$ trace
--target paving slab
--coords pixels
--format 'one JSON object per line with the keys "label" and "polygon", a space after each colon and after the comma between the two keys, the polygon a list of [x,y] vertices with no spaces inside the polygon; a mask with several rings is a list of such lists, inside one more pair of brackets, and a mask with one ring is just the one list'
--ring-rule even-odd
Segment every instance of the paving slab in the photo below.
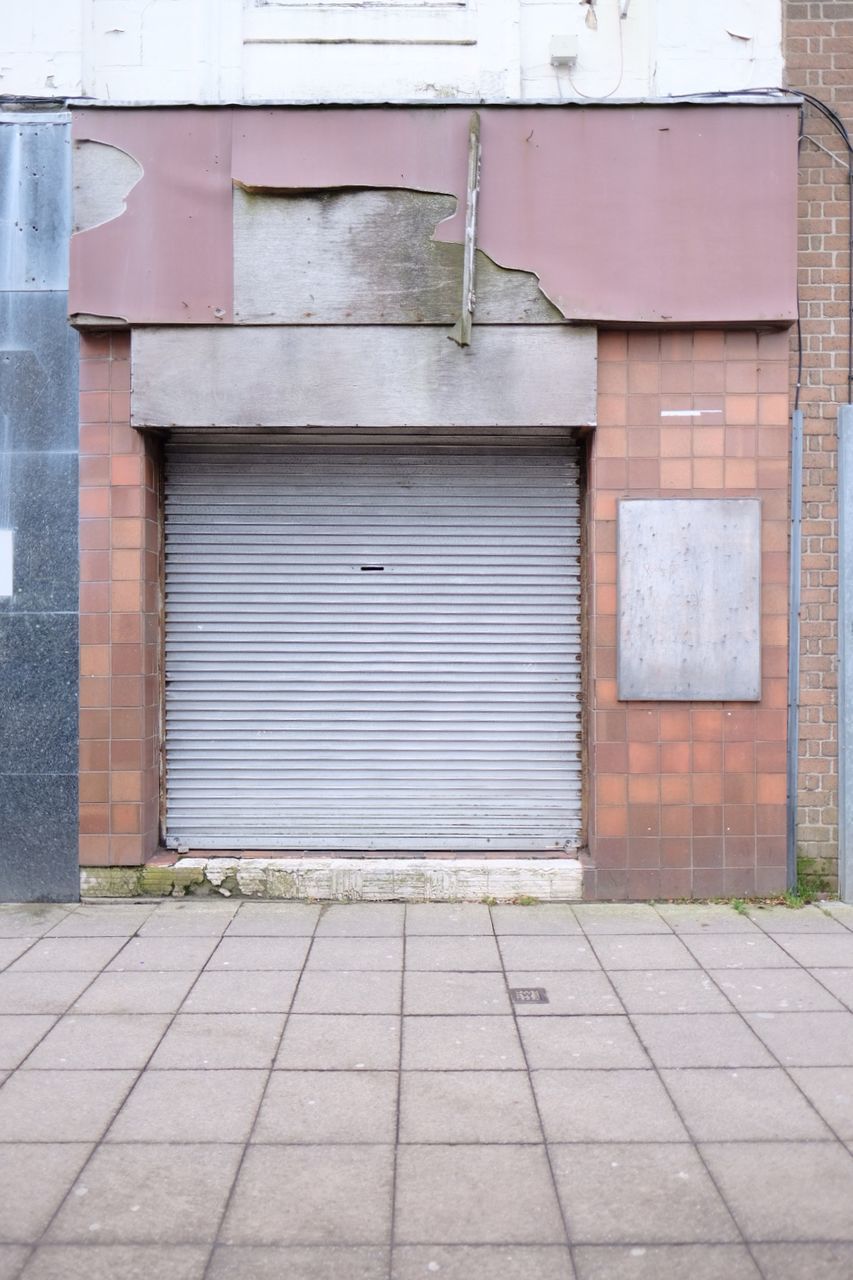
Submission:
{"label": "paving slab", "polygon": [[519,1070],[525,1068],[525,1061],[514,1018],[490,1015],[485,1017],[469,1016],[410,1016],[403,1019],[402,1066],[404,1070]]}
{"label": "paving slab", "polygon": [[342,937],[378,937],[399,936],[403,933],[406,908],[401,904],[335,904],[324,908],[316,927],[317,937],[335,936]]}
{"label": "paving slab", "polygon": [[404,1014],[509,1014],[511,1009],[507,986],[502,973],[468,973],[446,972],[435,973],[407,972],[404,980],[403,1003]]}
{"label": "paving slab", "polygon": [[398,1153],[395,1237],[400,1244],[423,1242],[426,1238],[444,1244],[511,1243],[565,1243],[565,1231],[544,1149],[538,1146],[491,1145],[417,1146],[402,1146]]}
{"label": "paving slab", "polygon": [[835,1012],[774,1013],[770,1012],[746,1014],[745,1018],[758,1036],[776,1056],[783,1066],[805,1066],[812,1065],[835,1066],[853,1065],[853,1012]]}
{"label": "paving slab", "polygon": [[25,1059],[56,1022],[55,1015],[0,1015],[0,1069],[14,1069]]}
{"label": "paving slab", "polygon": [[207,1246],[132,1246],[114,1245],[86,1246],[44,1245],[36,1250],[22,1274],[22,1280],[153,1280],[202,1280],[209,1253]]}
{"label": "paving slab", "polygon": [[400,1012],[402,996],[402,972],[338,971],[334,972],[304,971],[293,1002],[293,1011],[299,1013],[323,1012],[328,1013],[361,1013],[384,1014]]}
{"label": "paving slab", "polygon": [[709,1141],[830,1139],[832,1134],[811,1105],[784,1071],[778,1068],[741,1068],[737,1069],[697,1069],[663,1070],[662,1077],[693,1139],[700,1142]]}
{"label": "paving slab", "polygon": [[789,1069],[789,1074],[838,1138],[846,1142],[853,1142],[853,1067],[806,1067]]}
{"label": "paving slab", "polygon": [[398,937],[378,938],[345,938],[323,937],[314,939],[307,961],[307,970],[338,971],[342,970],[397,971],[403,968],[403,939]]}
{"label": "paving slab", "polygon": [[398,1080],[397,1071],[318,1071],[278,1071],[273,1074],[265,1094],[253,1135],[253,1141],[263,1143],[332,1143],[393,1144],[396,1137]]}
{"label": "paving slab", "polygon": [[0,1241],[12,1243],[33,1243],[39,1239],[64,1199],[70,1186],[91,1154],[92,1144],[67,1142],[32,1144],[5,1142],[0,1145]]}
{"label": "paving slab", "polygon": [[[683,935],[683,942],[700,964],[707,969],[749,969],[779,967],[794,967],[797,962],[778,942],[756,929],[754,933],[744,935],[736,933],[719,935],[711,934]],[[786,948],[791,940],[786,938]]]}
{"label": "paving slab", "polygon": [[575,1244],[607,1244],[716,1243],[741,1242],[738,1229],[693,1146],[688,1143],[552,1145],[550,1151],[558,1188]]}
{"label": "paving slab", "polygon": [[217,1143],[244,1142],[248,1140],[267,1079],[267,1073],[262,1070],[226,1070],[217,1071],[189,1070],[174,1071],[164,1070],[146,1072],[139,1080],[115,1118],[106,1136],[106,1142]]}
{"label": "paving slab", "polygon": [[688,1135],[657,1074],[647,1070],[618,1070],[534,1070],[531,1075],[546,1139],[550,1143],[595,1142],[662,1141],[683,1142],[688,1140]]}
{"label": "paving slab", "polygon": [[438,939],[433,936],[411,935],[406,940],[406,970],[432,972],[442,971],[485,972],[502,970],[501,957],[494,937],[485,935],[445,937]]}
{"label": "paving slab", "polygon": [[0,1280],[16,1280],[22,1273],[22,1269],[30,1253],[28,1246],[0,1245]]}
{"label": "paving slab", "polygon": [[667,920],[653,906],[644,904],[605,904],[585,903],[575,905],[574,912],[584,932],[589,936],[615,934],[669,934],[671,930]]}
{"label": "paving slab", "polygon": [[293,1014],[287,1022],[275,1065],[279,1069],[295,1070],[314,1069],[345,1070],[396,1070],[399,1064],[401,1020],[399,1016],[329,1014]]}
{"label": "paving slab", "polygon": [[125,944],[125,937],[56,937],[44,938],[36,942],[9,967],[8,973],[31,972],[54,972],[69,973],[75,971],[89,971],[101,969]]}
{"label": "paving slab", "polygon": [[221,970],[203,972],[195,981],[182,1007],[182,1013],[249,1013],[288,1012],[299,978],[299,971],[287,970],[261,971],[236,971]]}
{"label": "paving slab", "polygon": [[[646,1246],[583,1246],[574,1250],[577,1280],[761,1280],[761,1274],[746,1247],[739,1245],[680,1245]],[[804,1280],[809,1273],[804,1272],[796,1280]]]}
{"label": "paving slab", "polygon": [[322,910],[319,906],[298,903],[281,902],[277,903],[244,903],[228,925],[226,936],[311,936],[314,932]]}
{"label": "paving slab", "polygon": [[66,1011],[75,1000],[98,976],[97,971],[52,973],[48,982],[42,973],[18,972],[13,973],[8,970],[0,974],[0,1014],[60,1014]]}
{"label": "paving slab", "polygon": [[422,1072],[404,1072],[401,1086],[400,1109],[400,1143],[541,1143],[542,1131],[529,1079],[524,1072],[426,1071]]}
{"label": "paving slab", "polygon": [[730,905],[699,903],[692,904],[682,903],[664,904],[656,904],[656,911],[677,934],[734,933],[755,933],[757,927],[747,915],[734,910]]}
{"label": "paving slab", "polygon": [[517,971],[544,968],[552,970],[599,970],[601,965],[590,942],[584,938],[572,936],[543,937],[502,935],[499,940],[500,951],[505,967]]}
{"label": "paving slab", "polygon": [[524,1019],[520,1024],[520,1031],[530,1069],[563,1068],[607,1069],[612,1068],[646,1068],[652,1065],[627,1017],[606,1015],[589,1017],[556,1017],[545,1019]]}
{"label": "paving slab", "polygon": [[47,1243],[195,1244],[213,1241],[243,1149],[237,1145],[106,1144],[97,1149],[70,1192],[46,1234]]}
{"label": "paving slab", "polygon": [[484,934],[491,935],[493,931],[489,907],[478,904],[455,904],[438,903],[434,904],[413,904],[406,908],[406,933],[412,935],[443,936]]}
{"label": "paving slab", "polygon": [[0,969],[5,969],[36,944],[39,940],[38,938],[20,937],[18,938],[0,938]]}
{"label": "paving slab", "polygon": [[[774,969],[728,970],[710,970],[710,976],[734,1007],[744,1012],[835,1011],[842,1009],[842,1005],[828,990],[824,978],[819,981],[803,970]],[[850,971],[850,993],[853,998],[853,971]]]}
{"label": "paving slab", "polygon": [[195,980],[195,973],[185,971],[159,972],[132,972],[123,971],[101,973],[72,1005],[71,1012],[78,1014],[134,1014],[173,1013],[179,1008]]}
{"label": "paving slab", "polygon": [[697,967],[696,969],[628,970],[609,972],[609,976],[627,1013],[711,1013],[731,1011],[731,1003],[708,974]]}
{"label": "paving slab", "polygon": [[149,920],[156,908],[156,903],[128,906],[105,904],[79,907],[58,921],[48,932],[47,937],[108,937],[113,936],[126,939],[132,936]]}
{"label": "paving slab", "polygon": [[[848,1009],[853,1010],[853,968],[822,968],[811,970],[811,977],[831,993],[842,1005]],[[3,975],[0,975],[0,991],[2,991],[2,981]]]}
{"label": "paving slab", "polygon": [[390,1237],[393,1170],[393,1147],[371,1146],[252,1146],[246,1153],[219,1239],[225,1244],[261,1244],[386,1245]]}
{"label": "paving slab", "polygon": [[207,962],[207,968],[211,970],[229,969],[234,970],[300,970],[305,962],[311,941],[306,937],[228,937],[221,941]]}
{"label": "paving slab", "polygon": [[766,1280],[848,1280],[853,1274],[853,1243],[819,1244],[796,1244],[754,1245],[753,1252]]}
{"label": "paving slab", "polygon": [[848,929],[853,930],[853,904],[844,903],[834,899],[821,901],[820,906],[821,910],[828,914]]}
{"label": "paving slab", "polygon": [[764,931],[770,934],[842,934],[845,926],[837,919],[816,906],[808,906],[798,909],[792,909],[780,906],[750,908],[750,918]]}
{"label": "paving slab", "polygon": [[188,1013],[177,1015],[159,1045],[151,1061],[151,1069],[176,1069],[267,1068],[271,1066],[280,1042],[286,1014],[216,1014]]}
{"label": "paving slab", "polygon": [[100,1139],[136,1080],[138,1073],[131,1071],[99,1070],[58,1071],[18,1071],[6,1081],[0,1092],[0,1133],[3,1142],[93,1142]]}
{"label": "paving slab", "polygon": [[497,935],[518,935],[553,936],[579,935],[582,931],[572,907],[567,904],[540,904],[534,908],[516,905],[494,906],[491,910],[491,917],[494,930]]}
{"label": "paving slab", "polygon": [[169,1024],[169,1016],[164,1014],[102,1014],[80,1015],[67,1014],[59,1020],[27,1058],[24,1068],[88,1070],[142,1068],[154,1051]]}
{"label": "paving slab", "polygon": [[166,971],[181,970],[198,971],[203,968],[217,944],[217,937],[195,938],[133,938],[119,951],[108,967],[111,971]]}
{"label": "paving slab", "polygon": [[43,936],[60,921],[70,914],[72,909],[66,905],[38,904],[0,904],[0,938],[14,938],[18,937],[35,938]]}
{"label": "paving slab", "polygon": [[829,935],[821,933],[817,934],[776,935],[776,939],[796,962],[808,968],[853,968],[853,932],[845,931]]}
{"label": "paving slab", "polygon": [[399,1246],[394,1249],[391,1280],[427,1280],[436,1274],[442,1280],[575,1280],[569,1248],[564,1245],[542,1246],[431,1246]]}
{"label": "paving slab", "polygon": [[633,1024],[648,1054],[658,1068],[776,1066],[771,1054],[738,1014],[674,1014],[633,1014]]}
{"label": "paving slab", "polygon": [[627,935],[609,936],[600,934],[593,937],[592,944],[596,955],[604,970],[671,969],[678,970],[697,969],[698,965],[690,951],[679,938],[671,935]]}
{"label": "paving slab", "polygon": [[139,937],[221,937],[230,924],[240,905],[235,903],[215,910],[208,909],[194,910],[191,904],[177,906],[167,909],[159,909],[144,922],[139,929]]}
{"label": "paving slab", "polygon": [[390,1249],[376,1246],[345,1246],[341,1247],[309,1246],[245,1247],[220,1245],[214,1250],[205,1280],[331,1280],[388,1280]]}
{"label": "paving slab", "polygon": [[609,978],[601,971],[550,971],[542,970],[509,971],[506,976],[509,990],[542,989],[546,994],[548,1003],[514,1002],[514,1012],[518,1017],[566,1015],[601,1014],[619,1014],[623,1012],[623,1006]]}
{"label": "paving slab", "polygon": [[746,1238],[755,1241],[835,1240],[849,1242],[853,1228],[853,1158],[841,1144],[830,1142],[747,1142],[702,1145],[701,1151]]}

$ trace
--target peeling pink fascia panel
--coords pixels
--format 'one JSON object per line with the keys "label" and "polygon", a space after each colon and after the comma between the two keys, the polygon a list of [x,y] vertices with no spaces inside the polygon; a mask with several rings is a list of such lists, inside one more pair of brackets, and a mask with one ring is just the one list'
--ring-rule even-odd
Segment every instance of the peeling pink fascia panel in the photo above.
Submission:
{"label": "peeling pink fascia panel", "polygon": [[[683,106],[630,108],[484,108],[480,111],[482,154],[478,246],[500,266],[535,272],[545,293],[568,319],[645,323],[788,322],[795,318],[797,108],[780,106]],[[431,109],[256,111],[235,112],[234,179],[250,187],[291,190],[355,187],[402,187],[455,194],[458,211],[436,228],[436,240],[459,243],[463,240],[469,109]]]}
{"label": "peeling pink fascia panel", "polygon": [[[797,108],[787,107],[673,105],[662,107],[481,108],[482,162],[478,246],[501,266],[536,273],[543,290],[568,319],[621,323],[675,324],[790,323],[795,317]],[[225,154],[227,129],[234,120],[230,179],[251,189],[287,192],[367,187],[412,189],[456,195],[457,211],[436,228],[435,239],[459,243],[463,238],[469,108],[243,109],[219,111],[95,112],[88,136],[120,146],[144,163],[142,134],[155,166],[134,188],[122,217],[74,238],[97,245],[97,260],[72,259],[74,310],[94,311],[92,268],[108,275],[122,263],[144,262],[136,272],[126,266],[117,279],[96,289],[124,299],[119,310],[132,321],[210,322],[219,306],[230,319],[231,281],[230,180],[223,191],[221,164],[211,178],[210,150]],[[180,199],[182,226],[192,213],[204,223],[203,251],[197,234],[175,236],[175,203]],[[193,146],[184,118],[202,117]],[[180,137],[181,160],[160,157]],[[185,175],[180,197],[175,188],[176,169]],[[222,304],[222,280],[227,282],[228,306]],[[130,221],[131,213],[143,213],[142,225]],[[99,123],[109,117],[108,137]],[[200,210],[202,194],[212,207]]]}
{"label": "peeling pink fascia panel", "polygon": [[144,173],[127,197],[125,212],[112,220],[71,236],[69,312],[122,318],[131,323],[228,323],[233,319],[231,110],[82,110],[73,112],[72,138],[115,145],[140,163]]}

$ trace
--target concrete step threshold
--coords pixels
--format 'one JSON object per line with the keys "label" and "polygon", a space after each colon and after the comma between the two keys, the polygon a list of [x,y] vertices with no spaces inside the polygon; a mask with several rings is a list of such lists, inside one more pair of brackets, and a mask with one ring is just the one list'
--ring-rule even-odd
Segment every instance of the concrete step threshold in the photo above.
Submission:
{"label": "concrete step threshold", "polygon": [[366,902],[400,901],[419,902],[509,902],[522,898],[534,898],[542,902],[582,900],[583,867],[579,858],[504,858],[342,857],[284,857],[278,858],[184,857],[170,862],[160,857],[141,867],[85,867],[81,869],[81,894],[83,898],[158,896],[230,896],[260,899]]}

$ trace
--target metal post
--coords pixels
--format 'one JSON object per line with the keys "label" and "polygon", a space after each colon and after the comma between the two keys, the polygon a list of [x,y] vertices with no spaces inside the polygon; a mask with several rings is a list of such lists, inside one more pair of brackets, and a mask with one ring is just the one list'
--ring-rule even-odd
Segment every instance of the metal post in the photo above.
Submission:
{"label": "metal post", "polygon": [[838,549],[839,562],[838,589],[838,652],[839,660],[838,683],[838,718],[839,732],[838,755],[839,861],[839,892],[842,900],[853,903],[853,748],[853,648],[850,643],[853,626],[853,404],[848,403],[839,407],[838,424]]}
{"label": "metal post", "polygon": [[789,604],[788,713],[787,738],[787,883],[789,888],[795,888],[797,881],[797,854],[796,825],[798,790],[800,636],[800,611],[802,562],[801,549],[803,458],[803,411],[795,410],[792,415],[791,454],[791,504],[790,517]]}

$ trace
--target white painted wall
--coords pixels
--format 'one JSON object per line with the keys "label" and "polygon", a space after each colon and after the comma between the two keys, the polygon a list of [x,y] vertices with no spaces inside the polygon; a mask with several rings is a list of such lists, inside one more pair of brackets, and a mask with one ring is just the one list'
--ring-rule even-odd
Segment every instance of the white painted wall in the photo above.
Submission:
{"label": "white painted wall", "polygon": [[[199,0],[0,0],[0,94],[79,97],[134,102],[370,101],[455,99],[518,100],[645,97],[782,84],[781,0],[487,0]],[[550,62],[550,40],[554,36],[575,35],[579,54],[573,68],[555,68]]]}

